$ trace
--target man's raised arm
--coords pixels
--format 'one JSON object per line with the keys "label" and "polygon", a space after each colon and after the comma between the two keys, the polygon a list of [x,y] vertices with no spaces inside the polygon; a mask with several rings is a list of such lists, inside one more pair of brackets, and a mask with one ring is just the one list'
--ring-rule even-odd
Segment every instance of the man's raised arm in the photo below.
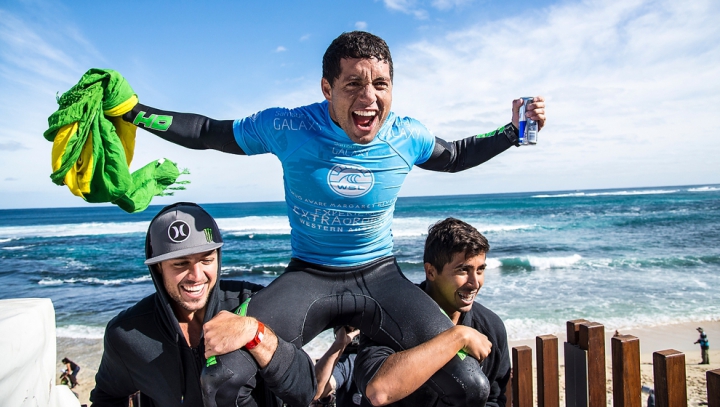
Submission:
{"label": "man's raised arm", "polygon": [[244,155],[245,153],[238,145],[235,139],[233,131],[233,120],[216,120],[197,114],[164,111],[138,103],[132,110],[122,116],[123,120],[148,131],[166,140],[187,148],[200,150],[211,149],[233,154]]}
{"label": "man's raised arm", "polygon": [[[450,172],[456,172],[465,170],[481,164],[506,150],[513,145],[518,145],[519,108],[523,103],[522,99],[513,100],[512,111],[512,122],[491,132],[470,137],[452,142],[448,142],[436,137],[435,144],[432,154],[426,162],[417,165],[421,168],[433,171]],[[527,107],[527,118],[538,121],[538,129],[543,128],[545,121],[545,105],[543,96],[537,96]]]}

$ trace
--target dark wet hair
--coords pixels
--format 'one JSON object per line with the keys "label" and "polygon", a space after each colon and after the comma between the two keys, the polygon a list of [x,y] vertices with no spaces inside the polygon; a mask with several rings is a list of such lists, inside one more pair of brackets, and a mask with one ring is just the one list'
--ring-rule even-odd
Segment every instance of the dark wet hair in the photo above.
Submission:
{"label": "dark wet hair", "polygon": [[334,40],[327,49],[323,57],[323,78],[327,80],[332,86],[341,73],[340,60],[346,58],[376,58],[389,64],[390,76],[391,82],[393,77],[393,64],[389,48],[383,39],[367,32],[361,31],[344,32]]}
{"label": "dark wet hair", "polygon": [[464,253],[466,258],[473,257],[488,252],[490,248],[488,241],[477,229],[463,221],[451,217],[436,223],[429,228],[424,251],[424,262],[429,263],[440,273],[445,265],[451,262],[453,256],[457,253]]}

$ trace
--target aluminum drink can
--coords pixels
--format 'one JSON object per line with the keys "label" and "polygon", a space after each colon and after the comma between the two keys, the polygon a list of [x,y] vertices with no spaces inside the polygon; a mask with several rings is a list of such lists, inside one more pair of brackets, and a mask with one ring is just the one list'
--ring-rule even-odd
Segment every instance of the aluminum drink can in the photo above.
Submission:
{"label": "aluminum drink can", "polygon": [[538,125],[536,121],[526,118],[526,107],[533,101],[533,97],[523,97],[521,98],[524,102],[519,111],[519,138],[518,140],[519,144],[525,145],[532,144],[532,145],[537,144],[537,139]]}

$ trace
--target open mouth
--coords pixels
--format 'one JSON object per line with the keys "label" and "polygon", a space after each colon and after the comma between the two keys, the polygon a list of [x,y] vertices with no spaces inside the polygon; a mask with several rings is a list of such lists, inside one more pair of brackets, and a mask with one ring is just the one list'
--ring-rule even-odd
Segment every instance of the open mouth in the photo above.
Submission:
{"label": "open mouth", "polygon": [[477,293],[477,291],[464,292],[458,291],[457,294],[461,301],[467,305],[468,305],[472,304]]}
{"label": "open mouth", "polygon": [[191,285],[182,285],[181,288],[184,293],[188,296],[192,298],[197,298],[201,297],[204,293],[206,285],[206,283],[201,283],[203,284]]}
{"label": "open mouth", "polygon": [[370,131],[374,125],[377,119],[377,111],[373,110],[357,110],[352,113],[353,120],[356,127],[363,131]]}

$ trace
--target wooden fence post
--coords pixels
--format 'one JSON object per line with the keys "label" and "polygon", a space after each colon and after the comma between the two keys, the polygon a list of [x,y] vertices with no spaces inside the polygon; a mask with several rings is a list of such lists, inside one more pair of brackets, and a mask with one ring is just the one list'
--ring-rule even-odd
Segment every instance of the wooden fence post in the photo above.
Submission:
{"label": "wooden fence post", "polygon": [[565,374],[565,399],[566,407],[588,407],[587,355],[587,351],[580,348],[579,343],[580,339],[579,334],[580,324],[590,322],[584,319],[567,321],[567,340],[564,344]]}
{"label": "wooden fence post", "polygon": [[579,345],[579,330],[580,324],[584,323],[588,323],[589,321],[582,319],[567,321],[566,325],[567,331],[567,342],[573,345]]}
{"label": "wooden fence post", "polygon": [[538,403],[538,407],[559,407],[559,381],[558,358],[558,338],[553,335],[536,336],[537,381]]}
{"label": "wooden fence post", "polygon": [[612,364],[613,394],[613,407],[641,407],[640,352],[640,344],[638,338],[630,335],[613,336],[611,340]]}
{"label": "wooden fence post", "polygon": [[679,351],[670,349],[653,353],[654,389],[656,407],[687,407],[687,393],[686,378],[685,355]]}
{"label": "wooden fence post", "polygon": [[604,339],[604,326],[598,323],[592,322],[580,324],[579,334],[579,342],[580,348],[587,351],[587,361],[588,391],[589,407],[606,407],[607,403],[606,390],[605,342]]}
{"label": "wooden fence post", "polygon": [[720,407],[720,368],[715,370],[709,371],[706,372],[707,386],[707,395],[708,407]]}
{"label": "wooden fence post", "polygon": [[533,403],[532,372],[532,349],[527,346],[512,347],[513,376],[512,397],[513,407],[532,407]]}

